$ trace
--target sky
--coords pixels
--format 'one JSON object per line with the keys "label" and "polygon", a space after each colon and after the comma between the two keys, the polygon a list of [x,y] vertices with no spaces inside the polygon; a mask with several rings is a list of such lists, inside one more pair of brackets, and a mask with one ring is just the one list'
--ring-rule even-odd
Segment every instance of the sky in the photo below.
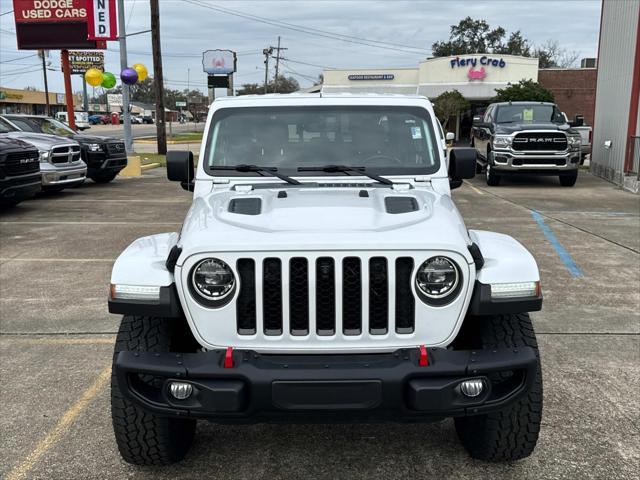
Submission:
{"label": "sky", "polygon": [[[234,0],[160,0],[160,18],[165,88],[183,89],[188,86],[206,91],[206,75],[202,70],[202,52],[209,49],[231,49],[238,53],[238,69],[234,79],[236,87],[244,83],[262,83],[264,79],[263,47],[275,46],[280,35],[285,59],[281,64],[283,74],[296,78],[303,87],[312,85],[324,68],[367,68],[416,67],[421,60],[430,56],[430,47],[436,41],[449,39],[450,26],[466,16],[486,20],[492,27],[503,26],[508,33],[517,30],[536,45],[555,39],[566,50],[579,52],[580,58],[596,56],[601,4],[600,0],[416,0],[406,1],[340,0],[288,1],[268,0],[256,1]],[[43,76],[35,52],[17,50],[16,42],[12,0],[0,0],[0,86],[9,88],[44,87]],[[124,0],[128,34],[150,29],[149,0]],[[127,38],[128,64],[142,63],[152,70],[151,39],[149,32]],[[59,52],[52,50],[49,60],[54,71],[48,73],[50,91],[63,92],[63,84]],[[106,70],[119,74],[119,42],[109,42],[105,56]],[[81,77],[73,76],[73,90],[81,91]],[[269,75],[274,75],[272,61]]]}

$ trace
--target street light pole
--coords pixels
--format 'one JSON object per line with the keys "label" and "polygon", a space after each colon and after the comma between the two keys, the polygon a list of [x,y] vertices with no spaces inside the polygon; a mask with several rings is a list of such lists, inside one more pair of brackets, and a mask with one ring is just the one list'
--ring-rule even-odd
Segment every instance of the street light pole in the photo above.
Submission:
{"label": "street light pole", "polygon": [[[125,85],[123,81],[122,86],[122,99],[123,97],[122,107],[124,134],[125,147],[127,154],[133,154],[133,147],[130,112],[130,92],[129,85]],[[120,59],[121,71],[128,67],[126,37],[126,25],[124,5],[124,0],[118,0],[118,13],[119,35]]]}

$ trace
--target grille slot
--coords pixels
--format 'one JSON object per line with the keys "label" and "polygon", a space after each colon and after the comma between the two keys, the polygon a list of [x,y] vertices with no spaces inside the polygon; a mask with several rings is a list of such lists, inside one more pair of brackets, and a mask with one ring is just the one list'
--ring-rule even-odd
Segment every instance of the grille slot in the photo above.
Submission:
{"label": "grille slot", "polygon": [[358,335],[362,333],[362,294],[361,263],[359,258],[355,257],[348,257],[343,260],[343,312],[343,333],[346,335]]}
{"label": "grille slot", "polygon": [[251,259],[240,259],[237,263],[240,285],[236,308],[237,310],[237,325],[238,333],[242,335],[252,335],[256,333],[256,296],[255,273],[255,262]]}
{"label": "grille slot", "polygon": [[316,314],[317,334],[323,336],[335,335],[335,263],[333,258],[327,257],[322,257],[317,259],[316,266]]}
{"label": "grille slot", "polygon": [[410,257],[401,257],[396,260],[396,274],[395,297],[396,333],[403,334],[413,333],[415,326],[415,300],[412,292],[411,277],[413,269],[413,259]]}
{"label": "grille slot", "polygon": [[265,335],[280,335],[283,333],[282,308],[282,266],[280,258],[266,258],[263,263],[263,313],[264,331]]}
{"label": "grille slot", "polygon": [[1,166],[7,174],[14,175],[18,175],[38,172],[40,170],[39,157],[39,153],[36,151],[29,151],[25,152],[9,153]]}
{"label": "grille slot", "polygon": [[388,281],[387,260],[383,257],[374,257],[370,259],[369,268],[369,330],[371,334],[386,334],[388,331],[388,305],[389,301],[388,294]]}
{"label": "grille slot", "polygon": [[308,267],[308,262],[306,258],[292,258],[290,261],[289,294],[290,330],[292,335],[297,336],[309,335],[309,290]]}
{"label": "grille slot", "polygon": [[561,132],[524,132],[517,134],[514,138],[512,148],[518,151],[563,151],[567,149],[567,139],[565,134]]}

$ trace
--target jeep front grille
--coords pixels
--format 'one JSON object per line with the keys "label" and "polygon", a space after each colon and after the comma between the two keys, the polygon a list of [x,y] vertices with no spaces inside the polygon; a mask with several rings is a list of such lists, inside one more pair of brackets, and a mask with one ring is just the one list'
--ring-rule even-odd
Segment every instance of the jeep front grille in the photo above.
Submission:
{"label": "jeep front grille", "polygon": [[[236,305],[237,334],[243,336],[259,334],[272,338],[280,336],[295,337],[329,338],[338,335],[342,337],[352,337],[360,335],[365,331],[371,336],[383,336],[390,333],[409,334],[415,331],[415,302],[411,284],[414,263],[411,257],[382,257],[330,256],[306,257],[294,256],[289,258],[267,257],[259,261],[243,258],[239,259],[236,265],[239,278],[239,290]],[[262,313],[260,326],[257,311]]]}

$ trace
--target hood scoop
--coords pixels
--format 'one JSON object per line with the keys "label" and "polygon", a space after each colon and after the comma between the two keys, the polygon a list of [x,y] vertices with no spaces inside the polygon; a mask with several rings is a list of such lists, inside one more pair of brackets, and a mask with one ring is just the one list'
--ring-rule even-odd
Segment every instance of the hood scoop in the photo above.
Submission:
{"label": "hood scoop", "polygon": [[234,198],[230,200],[228,208],[228,212],[236,214],[245,215],[260,215],[262,211],[262,202],[261,198]]}
{"label": "hood scoop", "polygon": [[386,212],[390,214],[398,214],[414,212],[419,210],[418,202],[415,197],[401,196],[387,196],[384,200]]}

